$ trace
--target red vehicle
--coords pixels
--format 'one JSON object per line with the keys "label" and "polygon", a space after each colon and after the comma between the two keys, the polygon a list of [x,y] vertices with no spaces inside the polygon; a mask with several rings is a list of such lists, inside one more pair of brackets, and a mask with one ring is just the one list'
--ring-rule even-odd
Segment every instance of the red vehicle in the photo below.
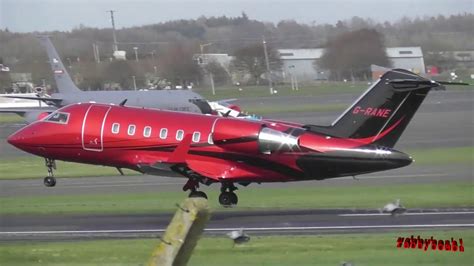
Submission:
{"label": "red vehicle", "polygon": [[8,138],[8,142],[22,150],[45,158],[49,174],[44,180],[45,186],[54,186],[56,182],[53,176],[54,161],[59,160],[116,167],[132,169],[146,174],[185,177],[189,180],[182,189],[190,191],[189,197],[207,197],[205,193],[198,190],[200,183],[208,185],[215,183],[221,183],[220,203],[227,206],[237,204],[236,184],[246,186],[252,183],[298,181],[352,176],[402,167],[410,164],[413,160],[406,154],[393,149],[395,144],[431,88],[440,84],[404,70],[392,70],[383,75],[379,81],[374,84],[330,126],[302,125],[289,122],[244,119],[131,107],[93,103],[78,103],[61,108],[48,116],[21,129]]}

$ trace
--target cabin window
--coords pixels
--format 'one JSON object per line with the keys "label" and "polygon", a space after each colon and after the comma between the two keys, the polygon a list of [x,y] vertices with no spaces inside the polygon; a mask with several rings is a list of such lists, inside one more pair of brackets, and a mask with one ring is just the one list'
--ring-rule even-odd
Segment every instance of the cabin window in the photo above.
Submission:
{"label": "cabin window", "polygon": [[120,124],[118,123],[113,123],[112,126],[112,133],[114,134],[118,134],[120,129]]}
{"label": "cabin window", "polygon": [[160,131],[160,137],[161,139],[165,139],[167,138],[167,134],[168,130],[166,128],[162,128]]}
{"label": "cabin window", "polygon": [[413,54],[413,52],[411,51],[399,51],[399,54]]}
{"label": "cabin window", "polygon": [[128,130],[128,135],[132,136],[133,135],[135,134],[136,126],[132,124],[133,125],[129,125]]}
{"label": "cabin window", "polygon": [[46,117],[45,121],[56,123],[65,124],[69,123],[68,122],[69,117],[69,113],[59,112],[53,112],[47,117]]}
{"label": "cabin window", "polygon": [[210,144],[214,144],[213,139],[212,132],[210,135],[209,133],[208,140],[209,145]]}
{"label": "cabin window", "polygon": [[143,136],[148,138],[149,137],[151,136],[152,128],[150,126],[146,126],[144,129],[143,134]]}
{"label": "cabin window", "polygon": [[178,130],[176,133],[176,140],[182,140],[184,136],[184,131],[182,130]]}
{"label": "cabin window", "polygon": [[194,132],[192,137],[192,141],[196,143],[200,141],[200,132]]}

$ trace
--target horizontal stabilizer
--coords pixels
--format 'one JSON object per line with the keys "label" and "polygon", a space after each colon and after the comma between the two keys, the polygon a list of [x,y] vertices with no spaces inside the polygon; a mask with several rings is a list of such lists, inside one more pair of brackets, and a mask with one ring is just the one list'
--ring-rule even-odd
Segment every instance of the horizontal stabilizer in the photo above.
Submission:
{"label": "horizontal stabilizer", "polygon": [[427,86],[433,88],[433,87],[437,87],[441,85],[457,85],[466,86],[470,85],[469,83],[459,82],[441,81],[427,80],[407,79],[392,79],[394,80],[390,80],[387,82],[393,85],[411,85],[416,87],[421,86]]}

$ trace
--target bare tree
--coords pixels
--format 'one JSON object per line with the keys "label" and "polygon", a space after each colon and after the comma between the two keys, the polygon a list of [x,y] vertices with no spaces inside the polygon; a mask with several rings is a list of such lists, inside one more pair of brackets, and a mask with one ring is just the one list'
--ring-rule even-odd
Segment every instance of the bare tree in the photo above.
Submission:
{"label": "bare tree", "polygon": [[[255,82],[255,84],[259,84],[260,78],[262,74],[266,72],[266,67],[264,51],[262,44],[255,44],[257,45],[248,46],[238,50],[234,54],[235,58],[232,60],[231,65],[232,69],[243,74],[247,74],[251,75]],[[282,62],[277,51],[271,47],[268,47],[267,50],[270,63],[270,69],[273,71],[280,71],[282,66]]]}
{"label": "bare tree", "polygon": [[222,65],[217,62],[213,60],[212,60],[205,66],[205,70],[209,73],[212,73],[213,78],[216,85],[221,85],[226,84],[229,80],[230,79],[229,74]]}
{"label": "bare tree", "polygon": [[104,72],[104,76],[107,81],[119,83],[122,89],[129,89],[133,87],[132,81],[132,76],[137,76],[132,66],[126,61],[118,60],[110,63],[106,68]]}
{"label": "bare tree", "polygon": [[191,82],[195,82],[201,80],[201,72],[199,67],[197,63],[193,58],[193,50],[188,47],[178,43],[173,45],[169,46],[160,58],[160,73],[162,77],[170,81],[174,84],[186,85]]}
{"label": "bare tree", "polygon": [[387,57],[383,37],[381,34],[374,30],[368,29],[364,29],[342,34],[329,42],[319,63],[320,67],[330,70],[332,77],[339,80],[344,78],[353,79],[367,79],[370,75],[370,65],[374,64],[382,66],[389,67],[390,63]]}

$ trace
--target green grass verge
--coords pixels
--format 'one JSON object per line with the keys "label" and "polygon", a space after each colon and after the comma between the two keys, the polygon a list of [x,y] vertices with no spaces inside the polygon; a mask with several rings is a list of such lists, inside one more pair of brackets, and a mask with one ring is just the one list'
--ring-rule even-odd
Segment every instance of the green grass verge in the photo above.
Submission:
{"label": "green grass verge", "polygon": [[[274,88],[278,91],[277,96],[317,96],[330,94],[353,93],[361,93],[371,85],[364,82],[351,83],[335,82],[324,82],[326,83],[314,84],[309,84],[301,85],[298,91],[291,90],[291,86],[287,84],[274,86]],[[211,88],[196,88],[195,91],[207,99],[212,100],[217,100],[235,98],[266,97],[272,96],[269,93],[269,89],[267,85],[263,85],[261,86],[242,86],[242,91],[238,91],[238,87],[234,86],[216,87],[216,94],[212,96]],[[474,85],[464,86],[451,86],[447,85],[447,90],[451,91],[462,90],[474,90]]]}
{"label": "green grass verge", "polygon": [[321,105],[307,104],[303,104],[305,105],[283,106],[268,105],[256,106],[249,106],[241,105],[242,109],[246,112],[252,114],[262,115],[276,113],[285,113],[308,112],[320,112],[339,111],[343,111],[348,106],[345,104],[329,104]]}
{"label": "green grass verge", "polygon": [[[10,159],[2,160],[0,162],[0,179],[14,179],[37,178],[46,175],[47,171],[44,165],[44,159],[39,157],[27,156],[21,156]],[[110,176],[119,174],[115,168],[109,167],[81,164],[68,162],[56,161],[58,171],[55,171],[55,177],[76,177],[99,176]],[[132,174],[137,175],[138,173],[130,170],[124,169],[124,173],[128,175]]]}
{"label": "green grass verge", "polygon": [[[414,157],[416,165],[421,164],[441,165],[464,164],[473,165],[474,147],[456,147],[454,148],[443,148],[414,150],[407,152]],[[22,156],[9,159],[0,160],[0,179],[10,179],[37,178],[43,176],[46,172],[43,159],[38,157],[28,156]],[[117,169],[110,167],[97,166],[57,161],[57,165],[58,169],[55,173],[57,177],[75,177],[98,176],[104,176],[117,175]],[[137,172],[125,170],[125,174],[137,174]]]}
{"label": "green grass verge", "polygon": [[[311,187],[265,188],[254,185],[239,190],[239,206],[233,210],[301,209],[320,208],[380,208],[381,203],[392,201],[397,198],[403,199],[403,203],[407,208],[430,207],[473,207],[473,182],[442,182],[431,184],[414,184],[371,186],[362,183],[349,186],[342,186],[320,187],[315,184]],[[26,196],[0,197],[0,215],[11,214],[55,214],[120,213],[135,213],[170,212],[175,210],[175,204],[180,202],[187,195],[181,191],[165,191],[163,192],[95,194],[67,195]],[[211,186],[211,188],[204,188],[210,199],[209,204],[215,210],[229,210],[222,207],[218,204],[218,186]]]}
{"label": "green grass verge", "polygon": [[[314,236],[280,236],[252,237],[249,243],[233,247],[230,239],[219,237],[205,237],[199,241],[190,260],[189,265],[197,266],[202,265],[211,266],[216,265],[242,265],[253,266],[270,265],[274,266],[283,265],[339,265],[343,262],[351,262],[356,265],[472,265],[473,259],[472,245],[474,238],[474,230],[454,231],[427,231],[415,232],[411,231],[374,234],[328,235]],[[71,242],[42,242],[36,243],[24,242],[0,243],[0,264],[5,265],[118,265],[144,265],[150,257],[153,250],[161,242],[156,239],[136,239],[132,240],[87,240]],[[432,236],[437,239],[463,239],[465,253],[440,251],[396,248],[396,238],[401,237],[408,237],[412,235],[427,238]]]}
{"label": "green grass verge", "polygon": [[25,122],[23,118],[16,114],[13,114],[3,113],[1,114],[0,115],[0,124],[7,123],[23,123]]}
{"label": "green grass verge", "polygon": [[[277,96],[316,96],[330,94],[351,93],[355,92],[360,93],[370,86],[366,83],[357,83],[327,82],[329,83],[324,83],[308,85],[301,85],[298,91],[292,91],[290,85],[282,85],[274,86],[274,89],[277,90]],[[242,91],[239,91],[237,86],[217,87],[216,90],[216,95],[212,95],[210,88],[197,88],[195,91],[207,99],[212,100],[235,98],[265,97],[271,96],[269,93],[269,88],[265,85],[260,86],[242,86]]]}

